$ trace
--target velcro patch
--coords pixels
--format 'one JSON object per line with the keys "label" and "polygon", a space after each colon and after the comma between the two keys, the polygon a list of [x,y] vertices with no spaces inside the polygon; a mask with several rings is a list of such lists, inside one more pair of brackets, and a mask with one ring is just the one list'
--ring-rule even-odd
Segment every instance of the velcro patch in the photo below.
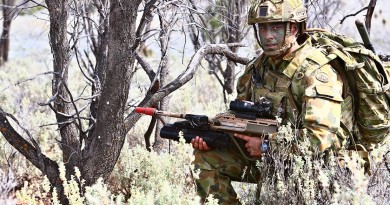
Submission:
{"label": "velcro patch", "polygon": [[316,74],[316,79],[324,83],[325,83],[329,82],[329,78],[327,74],[324,72],[320,72]]}

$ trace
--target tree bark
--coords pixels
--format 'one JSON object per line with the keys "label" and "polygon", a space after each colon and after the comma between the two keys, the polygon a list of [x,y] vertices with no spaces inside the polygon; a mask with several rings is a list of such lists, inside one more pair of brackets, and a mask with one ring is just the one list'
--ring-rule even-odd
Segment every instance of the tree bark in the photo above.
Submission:
{"label": "tree bark", "polygon": [[15,7],[15,0],[4,0],[2,1],[3,5],[3,25],[1,37],[0,42],[0,66],[4,64],[4,63],[8,61],[9,46],[10,42],[9,38],[11,26],[11,23],[14,17],[17,12],[17,9],[13,7]]}
{"label": "tree bark", "polygon": [[80,157],[80,137],[79,132],[72,115],[73,106],[71,103],[71,98],[70,93],[67,87],[68,79],[68,73],[70,57],[70,50],[67,35],[68,5],[69,1],[57,0],[45,0],[49,11],[50,23],[49,37],[53,58],[53,67],[54,73],[52,84],[52,93],[55,97],[53,103],[53,109],[55,113],[61,137],[60,143],[63,154],[63,160],[65,164],[67,178],[70,179],[70,175],[74,173],[74,167],[79,167]]}
{"label": "tree bark", "polygon": [[[159,10],[160,28],[161,30],[159,36],[160,49],[161,55],[161,59],[159,68],[160,72],[160,85],[161,87],[165,86],[168,82],[169,62],[169,51],[171,27],[173,25],[169,25],[169,22],[176,17],[172,16],[170,18],[172,19],[167,20],[164,18],[169,11],[165,8],[160,11]],[[153,145],[153,150],[159,153],[161,153],[168,150],[168,141],[161,138],[160,135],[160,130],[164,124],[159,120],[157,122],[155,136],[155,141]],[[158,109],[162,111],[166,111],[169,105],[169,100],[165,97],[159,102]]]}
{"label": "tree bark", "polygon": [[29,161],[42,172],[42,174],[47,176],[52,186],[56,187],[56,189],[59,194],[60,200],[63,204],[67,204],[68,202],[64,194],[63,190],[62,182],[59,177],[59,171],[58,166],[56,162],[50,159],[41,153],[40,147],[35,143],[35,146],[25,139],[12,127],[7,118],[7,115],[0,106],[0,131],[6,140],[25,157]]}
{"label": "tree bark", "polygon": [[94,48],[96,59],[96,65],[94,71],[94,83],[92,86],[92,95],[97,97],[91,102],[90,111],[90,117],[93,119],[89,121],[89,126],[92,128],[89,133],[86,139],[85,143],[86,147],[89,147],[91,142],[93,130],[95,129],[95,119],[97,118],[97,114],[100,100],[100,96],[101,90],[105,83],[106,78],[105,75],[105,70],[107,63],[108,44],[108,40],[109,28],[108,30],[109,22],[109,14],[105,13],[105,8],[107,4],[107,0],[102,0],[99,5],[96,6],[100,15],[99,28],[97,29],[98,35],[97,45]]}
{"label": "tree bark", "polygon": [[376,7],[376,4],[377,0],[370,0],[370,2],[368,6],[367,13],[365,17],[365,24],[368,34],[370,34],[371,28],[371,22],[374,11]]}
{"label": "tree bark", "polygon": [[108,57],[106,71],[106,79],[101,92],[99,107],[96,120],[96,126],[91,136],[91,143],[88,149],[83,149],[83,167],[81,171],[84,179],[86,180],[86,185],[91,185],[100,177],[106,180],[112,171],[121,151],[125,138],[126,132],[124,124],[124,113],[128,96],[130,81],[132,71],[135,57],[132,47],[135,41],[136,24],[137,10],[141,0],[126,1],[122,0],[111,0],[109,26]]}

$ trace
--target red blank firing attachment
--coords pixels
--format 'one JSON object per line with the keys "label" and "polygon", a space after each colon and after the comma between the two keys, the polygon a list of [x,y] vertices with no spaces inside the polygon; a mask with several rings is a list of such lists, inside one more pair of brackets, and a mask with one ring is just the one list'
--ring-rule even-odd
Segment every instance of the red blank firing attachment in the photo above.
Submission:
{"label": "red blank firing attachment", "polygon": [[145,107],[136,107],[135,110],[136,113],[139,113],[153,116],[155,114],[156,110],[155,108]]}

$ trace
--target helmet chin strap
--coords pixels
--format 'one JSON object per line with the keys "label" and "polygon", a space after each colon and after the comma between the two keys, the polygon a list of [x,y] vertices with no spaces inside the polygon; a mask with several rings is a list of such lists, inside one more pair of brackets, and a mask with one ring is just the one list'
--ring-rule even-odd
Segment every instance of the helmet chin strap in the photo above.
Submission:
{"label": "helmet chin strap", "polygon": [[296,40],[296,38],[295,38],[290,42],[292,43],[286,43],[288,44],[284,43],[283,45],[280,49],[272,51],[265,51],[263,48],[263,52],[265,53],[265,55],[273,57],[271,56],[278,56],[283,54],[295,44]]}
{"label": "helmet chin strap", "polygon": [[259,45],[263,50],[264,54],[268,56],[278,56],[283,54],[295,44],[296,40],[297,40],[295,36],[291,36],[290,22],[287,22],[286,27],[286,32],[283,44],[281,48],[277,50],[271,51],[266,51],[263,47],[260,40],[259,39],[256,27],[254,24],[253,28],[254,26],[255,35]]}

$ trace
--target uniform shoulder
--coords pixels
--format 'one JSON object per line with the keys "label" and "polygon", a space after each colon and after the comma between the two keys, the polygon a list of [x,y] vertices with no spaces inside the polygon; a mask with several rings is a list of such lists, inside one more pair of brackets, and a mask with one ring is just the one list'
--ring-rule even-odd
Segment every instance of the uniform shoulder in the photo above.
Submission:
{"label": "uniform shoulder", "polygon": [[253,67],[256,67],[262,63],[260,62],[263,62],[265,57],[262,53],[260,56],[254,58],[246,64],[245,68],[245,72],[249,72]]}
{"label": "uniform shoulder", "polygon": [[333,59],[332,56],[329,56],[324,48],[318,48],[310,46],[308,47],[307,47],[302,51],[300,55],[302,55],[303,58],[300,65],[298,67],[298,71],[305,74],[307,76],[311,76],[316,70],[321,69],[326,69],[323,67],[329,67],[330,63]]}

